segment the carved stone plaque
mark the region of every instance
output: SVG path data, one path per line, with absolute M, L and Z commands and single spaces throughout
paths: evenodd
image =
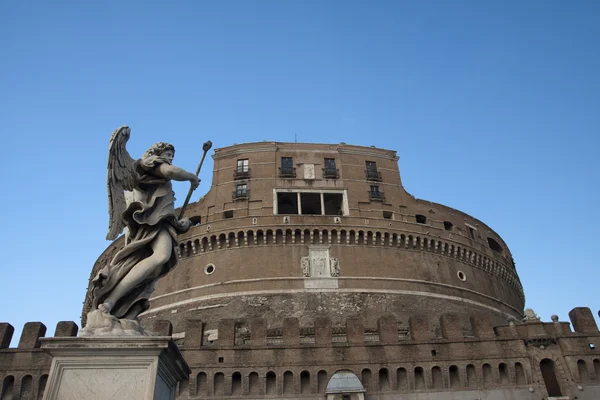
M 315 168 L 314 164 L 304 164 L 303 168 L 304 172 L 304 179 L 310 180 L 314 180 L 315 178 Z

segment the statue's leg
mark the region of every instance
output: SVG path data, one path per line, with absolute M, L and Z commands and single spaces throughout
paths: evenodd
M 167 230 L 161 230 L 157 236 L 151 244 L 153 254 L 135 265 L 119 283 L 115 287 L 99 308 L 102 311 L 109 313 L 116 302 L 139 284 L 157 268 L 162 268 L 163 265 L 169 261 L 172 251 L 172 238 Z

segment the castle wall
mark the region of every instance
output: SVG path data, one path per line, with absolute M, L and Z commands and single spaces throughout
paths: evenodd
M 539 399 L 548 395 L 540 363 L 552 362 L 561 394 L 572 399 L 596 399 L 600 390 L 600 335 L 590 310 L 586 308 L 574 308 L 570 314 L 574 332 L 566 322 L 545 323 L 533 318 L 521 323 L 493 327 L 490 317 L 478 316 L 465 321 L 457 314 L 445 314 L 435 321 L 423 315 L 411 316 L 406 327 L 393 317 L 380 317 L 376 327 L 369 329 L 361 318 L 350 318 L 341 326 L 333 324 L 329 318 L 319 318 L 309 326 L 302 326 L 296 318 L 285 318 L 277 329 L 269 327 L 264 319 L 244 320 L 225 319 L 220 321 L 215 329 L 208 329 L 201 320 L 187 320 L 185 331 L 174 337 L 192 371 L 189 381 L 180 384 L 179 398 L 233 398 L 256 399 L 268 398 L 287 399 L 325 398 L 326 383 L 339 370 L 350 370 L 359 378 L 366 391 L 365 398 L 374 400 L 401 399 Z M 17 348 L 5 348 L 12 335 L 10 324 L 0 324 L 0 378 L 6 399 L 11 392 L 14 398 L 37 398 L 44 390 L 40 383 L 46 379 L 50 364 L 50 357 L 39 349 L 39 337 L 46 333 L 42 323 L 27 323 Z M 56 334 L 74 336 L 78 332 L 73 322 L 60 322 Z M 160 334 L 170 334 L 171 327 L 168 321 L 156 321 L 153 326 Z M 441 328 L 437 334 L 429 328 L 435 324 Z M 471 328 L 465 332 L 465 324 Z

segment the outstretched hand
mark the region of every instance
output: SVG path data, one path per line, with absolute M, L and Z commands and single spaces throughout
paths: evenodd
M 200 179 L 196 176 L 194 175 L 192 179 L 190 179 L 191 186 L 194 191 L 197 187 L 198 187 L 200 183 Z

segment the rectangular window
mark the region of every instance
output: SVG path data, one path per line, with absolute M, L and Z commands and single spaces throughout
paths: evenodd
M 383 218 L 386 219 L 393 219 L 393 212 L 391 211 L 383 211 Z
M 281 157 L 281 159 L 280 176 L 285 177 L 295 177 L 295 170 L 293 167 L 293 158 L 291 157 Z
M 234 193 L 234 198 L 244 198 L 248 197 L 248 195 L 247 184 L 239 184 L 237 185 L 236 186 L 236 190 Z
M 293 214 L 298 215 L 298 198 L 297 193 L 293 192 L 281 192 L 277 194 L 277 206 L 278 214 L 283 215 L 289 214 Z
M 248 168 L 249 164 L 248 163 L 248 159 L 239 159 L 241 160 L 237 160 L 237 172 L 239 173 L 248 172 Z
M 374 181 L 381 181 L 382 179 L 380 171 L 379 173 L 378 171 L 376 162 L 368 161 L 366 161 L 366 176 L 367 180 Z
M 228 210 L 223 212 L 223 217 L 226 219 L 233 218 L 234 212 L 233 210 Z
M 337 179 L 338 177 L 338 172 L 336 166 L 335 158 L 325 158 L 324 160 L 323 177 L 326 179 Z
M 469 233 L 469 235 L 471 239 L 475 239 L 475 229 L 469 226 L 467 226 Z
M 343 215 L 343 195 L 339 193 L 323 193 L 324 206 L 325 210 L 324 214 L 327 215 L 337 215 L 335 216 Z
M 379 189 L 379 185 L 370 185 L 370 193 L 374 195 L 379 195 L 380 193 Z
M 321 197 L 320 193 L 300 193 L 301 204 L 302 214 L 305 215 L 322 215 L 321 206 Z

